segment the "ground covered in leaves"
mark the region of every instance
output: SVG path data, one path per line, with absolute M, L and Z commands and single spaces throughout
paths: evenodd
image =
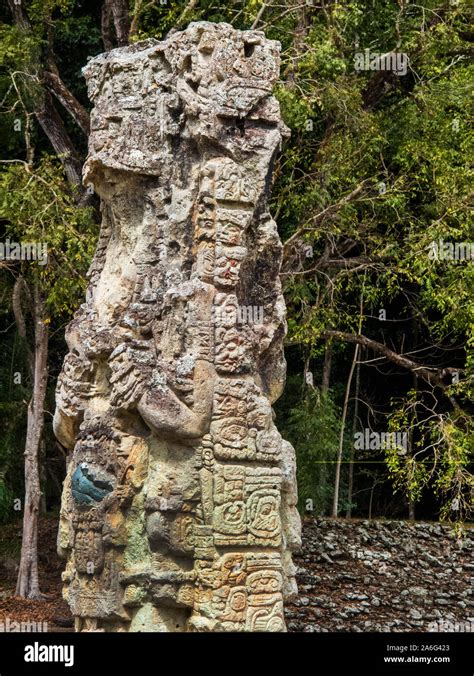
M 21 544 L 22 524 L 21 520 L 6 525 L 2 525 L 0 529 L 0 623 L 6 627 L 13 622 L 22 623 L 36 623 L 40 625 L 42 630 L 53 631 L 62 631 L 73 628 L 73 621 L 67 603 L 62 599 L 61 590 L 61 572 L 64 567 L 64 563 L 56 553 L 57 516 L 40 519 L 39 530 L 39 570 L 41 591 L 44 595 L 44 600 L 27 600 L 15 596 L 15 590 Z M 47 622 L 47 627 L 42 624 Z

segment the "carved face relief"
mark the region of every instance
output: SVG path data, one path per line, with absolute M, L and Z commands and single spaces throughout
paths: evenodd
M 240 270 L 241 263 L 248 251 L 243 247 L 218 247 L 216 250 L 216 267 L 214 277 L 214 281 L 217 286 L 231 289 L 235 288 L 239 280 Z
M 200 244 L 197 251 L 196 260 L 196 268 L 197 274 L 202 281 L 212 281 L 215 269 L 215 252 L 214 245 L 205 241 Z
M 220 220 L 216 235 L 216 238 L 219 244 L 226 246 L 237 246 L 241 245 L 244 229 L 242 225 L 229 219 L 230 220 Z
M 210 241 L 214 240 L 215 230 L 215 214 L 213 202 L 206 204 L 202 201 L 199 205 L 197 214 L 195 236 L 197 241 L 203 240 Z
M 240 373 L 245 371 L 248 366 L 248 357 L 246 349 L 247 344 L 244 336 L 240 330 L 236 328 L 229 328 L 221 327 L 216 329 L 216 350 L 215 359 L 216 369 L 221 373 Z

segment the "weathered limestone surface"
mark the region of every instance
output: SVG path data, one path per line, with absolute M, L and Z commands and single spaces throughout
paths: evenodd
M 291 554 L 300 542 L 300 520 L 297 512 L 294 451 L 275 429 L 271 406 L 281 393 L 286 372 L 282 346 L 285 330 L 285 308 L 279 280 L 281 244 L 267 205 L 273 163 L 286 131 L 271 89 L 279 74 L 279 44 L 254 31 L 240 32 L 226 24 L 194 23 L 162 42 L 150 40 L 95 57 L 84 68 L 93 108 L 89 154 L 85 167 L 85 179 L 101 197 L 103 221 L 86 300 L 67 329 L 68 352 L 57 387 L 56 436 L 71 452 L 64 486 L 58 546 L 67 559 L 65 594 L 80 630 L 133 631 L 284 631 L 283 600 L 296 592 Z

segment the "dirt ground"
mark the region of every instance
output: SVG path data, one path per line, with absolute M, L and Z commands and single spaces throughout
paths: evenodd
M 56 553 L 57 517 L 40 518 L 39 531 L 39 566 L 40 588 L 46 599 L 37 601 L 23 599 L 15 596 L 15 588 L 21 542 L 22 521 L 0 526 L 0 623 L 6 623 L 7 619 L 11 622 L 25 622 L 48 623 L 48 631 L 57 631 L 72 630 L 73 620 L 66 602 L 62 599 L 61 590 L 61 573 L 64 567 L 64 563 Z

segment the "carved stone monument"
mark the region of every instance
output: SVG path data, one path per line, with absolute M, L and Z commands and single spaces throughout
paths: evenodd
M 93 105 L 89 151 L 83 175 L 101 198 L 103 221 L 86 299 L 66 331 L 68 351 L 58 383 L 54 433 L 70 452 L 63 494 L 58 547 L 67 560 L 63 588 L 79 631 L 284 631 L 283 599 L 296 591 L 291 553 L 300 543 L 293 447 L 282 439 L 274 424 L 271 405 L 281 393 L 285 376 L 283 349 L 285 309 L 279 278 L 281 244 L 267 205 L 273 164 L 286 131 L 271 90 L 279 75 L 279 44 L 256 31 L 238 31 L 229 25 L 198 22 L 160 42 L 152 39 L 90 59 L 84 71 Z

